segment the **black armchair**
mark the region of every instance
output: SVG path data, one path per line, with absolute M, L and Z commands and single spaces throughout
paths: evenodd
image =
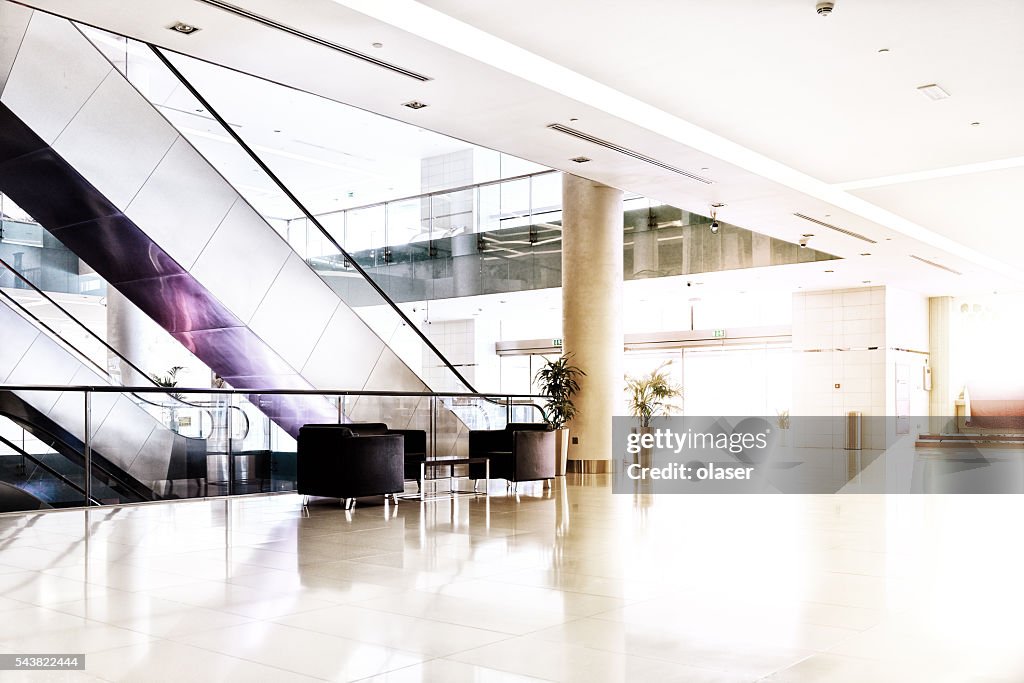
M 397 494 L 404 491 L 404 437 L 400 434 L 358 434 L 347 425 L 328 424 L 324 425 L 303 425 L 299 432 L 297 463 L 297 492 L 301 494 L 339 498 L 345 500 L 347 510 L 354 506 L 356 497 L 379 495 L 389 496 L 397 504 Z
M 358 435 L 400 435 L 404 437 L 404 478 L 408 480 L 415 480 L 419 483 L 420 473 L 420 465 L 424 462 L 426 454 L 426 430 L 399 430 L 389 429 L 385 423 L 350 423 L 344 425 Z
M 555 449 L 554 434 L 544 423 L 510 423 L 502 430 L 470 430 L 469 435 L 469 457 L 487 456 L 490 462 L 490 477 L 503 478 L 511 482 L 546 480 L 555 478 Z M 475 480 L 484 478 L 486 472 L 484 463 L 471 463 L 469 467 L 469 477 Z

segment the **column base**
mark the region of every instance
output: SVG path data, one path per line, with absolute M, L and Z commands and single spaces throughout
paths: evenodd
M 606 474 L 612 472 L 612 462 L 609 460 L 573 460 L 568 460 L 566 469 L 567 473 L 594 474 Z

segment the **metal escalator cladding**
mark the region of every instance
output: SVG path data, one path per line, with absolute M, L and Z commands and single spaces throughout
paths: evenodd
M 257 336 L 112 204 L 4 105 L 0 106 L 0 188 L 66 245 L 191 351 L 237 388 L 291 388 L 312 389 Z M 264 401 L 267 415 L 293 436 L 302 424 L 326 420 L 337 415 L 323 401 L 298 398 L 286 401 Z

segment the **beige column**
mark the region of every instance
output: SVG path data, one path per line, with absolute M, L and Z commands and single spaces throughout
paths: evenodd
M 956 384 L 956 379 L 952 363 L 954 338 L 951 327 L 953 311 L 953 298 L 948 296 L 929 298 L 929 359 L 932 387 L 929 396 L 929 432 L 934 433 L 951 433 L 956 431 L 955 424 L 948 419 L 956 416 L 955 402 L 962 388 Z
M 144 313 L 112 286 L 107 286 L 107 342 L 141 369 L 147 369 L 146 361 L 157 338 L 158 333 L 156 324 Z M 108 367 L 111 372 L 120 376 L 122 383 L 127 386 L 148 386 L 151 382 L 114 354 L 108 353 Z
M 578 415 L 570 424 L 569 467 L 571 471 L 595 472 L 608 470 L 612 456 L 612 417 L 621 413 L 623 394 L 623 363 L 622 294 L 623 272 L 623 208 L 621 191 L 590 180 L 567 174 L 563 178 L 562 284 L 563 308 L 563 351 L 573 355 L 573 362 L 588 374 L 580 380 L 581 389 L 575 400 Z

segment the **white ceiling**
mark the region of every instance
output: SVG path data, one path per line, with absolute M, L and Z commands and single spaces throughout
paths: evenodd
M 859 280 L 897 284 L 931 295 L 1022 287 L 1024 252 L 1003 238 L 1022 226 L 1013 204 L 1017 166 L 1024 166 L 1024 132 L 1014 125 L 1024 111 L 1024 85 L 1017 76 L 1024 63 L 1024 7 L 1014 0 L 961 3 L 950 0 L 840 0 L 832 18 L 816 17 L 812 0 L 711 2 L 691 0 L 517 2 L 314 0 L 284 5 L 272 0 L 235 0 L 235 4 L 305 31 L 432 76 L 422 84 L 191 0 L 157 0 L 143 4 L 111 0 L 32 0 L 27 3 L 446 134 L 589 177 L 705 214 L 711 202 L 724 202 L 723 220 L 795 242 L 803 232 L 816 234 L 811 246 L 852 259 Z M 547 130 L 551 122 L 561 122 L 715 180 L 706 186 L 626 156 Z M 1010 170 L 981 176 L 974 172 L 914 183 L 865 183 L 878 186 L 850 192 L 837 184 L 1015 158 Z M 873 246 L 793 217 L 797 211 L 872 237 Z M 934 81 L 953 96 L 937 103 L 925 99 L 915 88 Z M 187 37 L 166 30 L 175 20 L 197 24 L 203 30 Z M 909 258 L 914 253 L 965 273 L 958 277 Z M 413 98 L 431 105 L 415 112 L 400 106 Z M 979 210 L 985 231 L 962 222 Z M 594 160 L 578 167 L 567 160 L 581 153 Z M 337 144 L 346 151 L 353 136 L 341 135 Z

